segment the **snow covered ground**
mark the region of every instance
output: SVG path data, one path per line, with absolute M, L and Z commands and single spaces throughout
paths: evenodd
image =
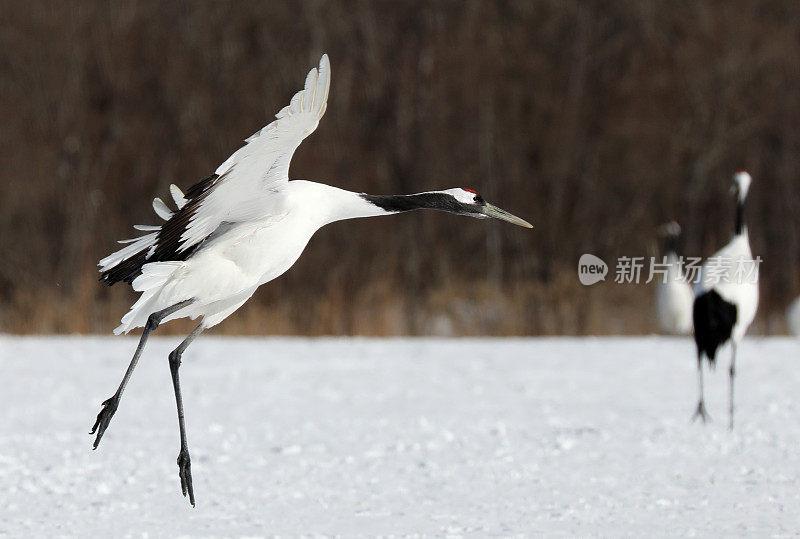
M 102 401 L 114 392 L 135 346 L 135 338 L 0 336 L 0 535 L 171 536 L 340 534 L 503 535 L 794 535 L 800 527 L 800 340 L 747 338 L 740 348 L 737 428 L 729 434 L 726 415 L 728 351 L 724 349 L 722 367 L 707 377 L 707 402 L 714 421 L 706 426 L 689 422 L 696 398 L 694 351 L 690 338 L 482 339 L 258 339 L 201 337 L 185 354 L 182 375 L 197 505 L 194 510 L 180 494 L 177 472 L 178 433 L 167 356 L 179 338 L 153 338 L 98 451 L 92 451 L 89 431 Z

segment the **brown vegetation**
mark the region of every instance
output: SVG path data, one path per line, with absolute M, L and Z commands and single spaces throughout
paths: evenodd
M 131 235 L 131 224 L 156 222 L 148 203 L 174 182 L 184 189 L 204 177 L 285 104 L 323 51 L 331 55 L 334 79 L 328 111 L 317 132 L 302 145 L 293 162 L 293 177 L 317 179 L 356 191 L 391 193 L 464 186 L 534 223 L 534 231 L 432 213 L 336 224 L 320 231 L 294 269 L 262 290 L 220 329 L 225 332 L 325 334 L 478 334 L 635 333 L 653 330 L 649 287 L 603 283 L 587 289 L 578 284 L 575 269 L 580 253 L 591 252 L 609 261 L 620 255 L 647 255 L 658 223 L 673 217 L 684 225 L 686 254 L 708 255 L 727 241 L 732 227 L 732 201 L 727 194 L 731 171 L 746 167 L 755 177 L 748 210 L 754 252 L 763 258 L 759 331 L 780 331 L 782 309 L 798 291 L 800 229 L 800 2 L 723 2 L 623 0 L 608 1 L 469 1 L 457 2 L 4 2 L 0 7 L 0 156 L 5 176 L 0 185 L 0 332 L 109 332 L 135 297 L 128 287 L 98 284 L 95 262 L 116 247 L 115 240 Z

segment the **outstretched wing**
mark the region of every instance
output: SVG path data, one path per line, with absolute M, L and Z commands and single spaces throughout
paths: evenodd
M 326 109 L 330 83 L 330 67 L 327 55 L 323 55 L 318 68 L 311 69 L 306 78 L 304 89 L 296 93 L 289 104 L 276 114 L 275 120 L 247 139 L 245 144 L 216 169 L 215 173 L 189 189 L 185 196 L 178 190 L 171 190 L 178 209 L 174 212 L 159 199 L 154 200 L 154 210 L 167 221 L 161 227 L 138 227 L 151 233 L 133 240 L 131 245 L 99 261 L 102 280 L 110 284 L 120 281 L 131 282 L 141 271 L 141 266 L 150 262 L 185 259 L 223 223 L 238 223 L 268 217 L 275 207 L 270 201 L 279 185 L 288 182 L 289 164 L 296 149 L 305 138 L 315 130 Z
M 304 139 L 314 131 L 325 111 L 330 85 L 330 67 L 327 55 L 322 55 L 319 67 L 311 70 L 306 79 L 304 89 L 294 95 L 289 105 L 278 112 L 274 121 L 247 139 L 245 144 L 215 170 L 217 178 L 189 221 L 189 225 L 181 237 L 181 249 L 186 249 L 200 242 L 213 232 L 222 222 L 240 222 L 263 216 L 265 197 L 269 197 L 271 187 L 288 181 L 289 164 L 296 149 Z

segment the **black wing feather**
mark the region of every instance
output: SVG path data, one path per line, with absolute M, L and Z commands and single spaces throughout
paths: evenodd
M 110 286 L 120 281 L 130 283 L 142 273 L 142 265 L 153 262 L 176 261 L 186 260 L 199 246 L 202 241 L 184 250 L 180 250 L 181 244 L 181 238 L 190 225 L 192 218 L 204 200 L 213 189 L 220 175 L 215 174 L 200 181 L 194 185 L 186 192 L 185 197 L 187 201 L 184 206 L 173 214 L 171 218 L 162 225 L 156 239 L 154 251 L 151 247 L 146 248 L 115 266 L 101 273 L 99 280 Z M 147 256 L 151 249 L 153 254 Z
M 733 327 L 737 319 L 737 306 L 724 300 L 714 289 L 702 294 L 695 299 L 693 307 L 694 336 L 699 355 L 705 354 L 710 363 L 714 364 L 717 348 L 730 339 Z

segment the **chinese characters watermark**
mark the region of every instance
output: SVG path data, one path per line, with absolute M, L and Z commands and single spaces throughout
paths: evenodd
M 666 256 L 662 258 L 650 257 L 634 257 L 622 256 L 617 259 L 614 275 L 614 282 L 618 284 L 666 283 L 672 280 L 686 282 L 692 285 L 700 283 L 710 286 L 726 283 L 757 283 L 759 268 L 762 261 L 760 256 L 753 259 L 741 256 L 737 257 L 714 256 L 707 259 L 704 265 L 701 257 L 680 257 L 669 260 Z M 579 261 L 578 273 L 581 283 L 588 286 L 600 281 L 605 281 L 609 266 L 600 258 L 590 254 L 583 254 Z

